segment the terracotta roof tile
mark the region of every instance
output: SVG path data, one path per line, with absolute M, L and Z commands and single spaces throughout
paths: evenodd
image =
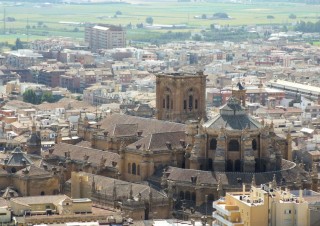
M 139 117 L 126 115 L 116 114 L 111 114 L 113 115 L 108 115 L 106 118 L 101 121 L 101 129 L 108 131 L 111 135 L 113 132 L 116 124 L 137 124 L 138 126 L 138 130 L 139 130 L 143 131 L 142 136 L 147 136 L 150 134 L 155 133 L 166 132 L 181 131 L 185 131 L 185 125 L 183 124 L 164 121 Z
M 157 151 L 164 150 L 168 150 L 167 143 L 169 141 L 173 149 L 176 148 L 181 148 L 180 140 L 183 139 L 184 141 L 185 137 L 185 132 L 183 131 L 177 131 L 175 132 L 171 132 L 155 133 L 141 139 L 134 143 L 129 145 L 128 148 L 132 149 L 136 149 L 136 146 L 139 145 L 147 150 Z
M 104 151 L 92 148 L 69 144 L 63 143 L 59 143 L 54 146 L 54 148 L 53 155 L 56 156 L 64 158 L 65 156 L 65 152 L 69 151 L 70 153 L 70 159 L 82 162 L 84 161 L 84 155 L 90 157 L 86 160 L 96 166 L 99 166 L 102 156 L 105 160 L 106 158 L 105 166 L 112 167 L 112 162 L 114 161 L 118 163 L 119 161 L 119 154 L 107 151 Z

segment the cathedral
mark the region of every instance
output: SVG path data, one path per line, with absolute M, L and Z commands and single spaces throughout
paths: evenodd
M 175 209 L 181 207 L 182 203 L 189 202 L 188 206 L 200 211 L 202 206 L 230 191 L 239 191 L 245 185 L 271 183 L 275 186 L 287 187 L 295 189 L 306 188 L 318 189 L 316 168 L 311 172 L 306 172 L 302 164 L 292 162 L 292 140 L 290 134 L 280 137 L 273 131 L 273 124 L 266 124 L 262 121 L 258 121 L 247 113 L 245 106 L 245 89 L 239 84 L 239 89 L 235 89 L 232 96 L 225 105 L 220 108 L 218 113 L 208 120 L 206 114 L 206 76 L 201 73 L 192 74 L 174 73 L 172 74 L 158 74 L 156 81 L 156 108 L 157 119 L 149 119 L 132 116 L 116 114 L 110 114 L 96 125 L 92 125 L 85 119 L 79 118 L 79 134 L 86 140 L 91 142 L 91 147 L 117 153 L 119 157 L 113 166 L 113 171 L 117 172 L 117 179 L 133 182 L 147 181 L 152 184 L 160 186 L 167 194 L 172 203 L 170 208 Z

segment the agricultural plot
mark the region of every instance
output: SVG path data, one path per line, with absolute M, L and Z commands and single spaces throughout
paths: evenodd
M 6 17 L 14 18 L 12 22 L 7 21 L 5 24 L 6 35 L 4 35 L 4 22 L 0 28 L 0 42 L 6 41 L 11 43 L 18 37 L 23 41 L 32 40 L 40 37 L 57 36 L 67 36 L 77 38 L 83 38 L 83 23 L 89 22 L 96 23 L 104 23 L 124 26 L 145 23 L 146 17 L 151 16 L 155 24 L 186 24 L 188 28 L 180 31 L 187 32 L 208 28 L 210 24 L 231 25 L 264 24 L 274 24 L 285 23 L 289 24 L 300 20 L 311 21 L 315 21 L 319 18 L 320 6 L 300 4 L 270 2 L 250 4 L 217 3 L 205 2 L 160 2 L 128 4 L 127 3 L 99 4 L 60 4 L 44 5 L 32 3 L 25 3 L 17 5 L 7 2 L 3 2 L 0 6 L 0 12 L 5 12 Z M 143 29 L 128 30 L 128 39 L 133 40 L 146 35 L 157 35 L 156 33 L 164 31 L 147 31 Z M 223 12 L 228 14 L 230 19 L 224 20 L 196 19 L 204 15 L 211 15 L 219 12 Z M 297 19 L 288 19 L 291 13 L 296 15 Z M 271 14 L 274 19 L 267 19 Z M 118 10 L 122 14 L 115 15 Z

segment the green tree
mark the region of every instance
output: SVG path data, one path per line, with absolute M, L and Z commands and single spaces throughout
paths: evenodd
M 223 12 L 218 12 L 220 13 L 214 13 L 213 16 L 215 18 L 224 19 L 228 19 L 229 18 L 228 14 Z
M 23 49 L 23 45 L 20 39 L 21 38 L 17 38 L 15 42 L 15 48 L 16 50 L 21 49 Z
M 268 19 L 274 19 L 276 18 L 272 15 L 268 15 L 267 18 Z
M 152 25 L 153 23 L 153 18 L 150 16 L 148 17 L 147 17 L 145 21 L 147 21 L 145 22 Z
M 294 14 L 292 12 L 289 16 L 290 19 L 296 19 L 298 17 Z
M 191 38 L 195 41 L 201 41 L 202 39 L 201 35 L 197 34 L 196 34 Z
M 122 15 L 122 12 L 118 10 L 119 11 L 116 11 L 115 15 Z
M 23 94 L 23 101 L 26 102 L 34 104 L 38 103 L 37 102 L 37 97 L 34 91 L 35 90 L 30 89 L 28 90 L 26 90 Z
M 54 102 L 54 97 L 53 99 L 52 93 L 47 92 L 45 93 L 41 96 L 41 104 L 43 102 L 47 102 L 51 103 Z

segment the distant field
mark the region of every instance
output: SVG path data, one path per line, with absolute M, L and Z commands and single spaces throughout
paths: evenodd
M 59 24 L 59 21 L 78 22 L 86 22 L 105 23 L 118 25 L 122 25 L 144 23 L 147 16 L 152 16 L 155 24 L 185 24 L 197 29 L 207 28 L 211 24 L 232 25 L 290 23 L 300 20 L 311 21 L 316 21 L 319 16 L 320 10 L 320 6 L 316 5 L 311 5 L 287 3 L 279 3 L 275 2 L 269 3 L 256 3 L 251 5 L 245 4 L 219 3 L 197 2 L 190 3 L 182 2 L 157 2 L 138 4 L 127 4 L 123 3 L 111 4 L 91 4 L 75 5 L 61 4 L 44 7 L 31 3 L 24 3 L 23 5 L 17 6 L 10 2 L 3 2 L 0 6 L 0 12 L 6 11 L 6 17 L 14 17 L 15 21 L 6 23 L 6 31 L 11 33 L 15 32 L 17 34 L 4 35 L 0 35 L 0 41 L 7 41 L 12 43 L 17 37 L 27 41 L 26 33 L 30 33 L 29 40 L 51 36 L 68 36 L 78 38 L 83 38 L 83 27 L 78 27 L 79 32 L 73 30 L 78 26 L 74 25 Z M 211 15 L 218 12 L 224 12 L 234 19 L 228 20 L 209 20 L 195 19 L 194 17 L 204 14 Z M 156 31 L 134 30 L 128 30 L 128 38 L 133 40 L 137 37 L 143 36 Z M 288 18 L 290 13 L 294 13 L 297 17 L 294 21 Z M 114 17 L 116 11 L 121 11 L 122 15 Z M 274 19 L 267 19 L 268 14 L 274 16 Z M 0 24 L 0 33 L 3 33 L 3 25 Z M 28 24 L 30 28 L 28 32 L 26 28 Z

